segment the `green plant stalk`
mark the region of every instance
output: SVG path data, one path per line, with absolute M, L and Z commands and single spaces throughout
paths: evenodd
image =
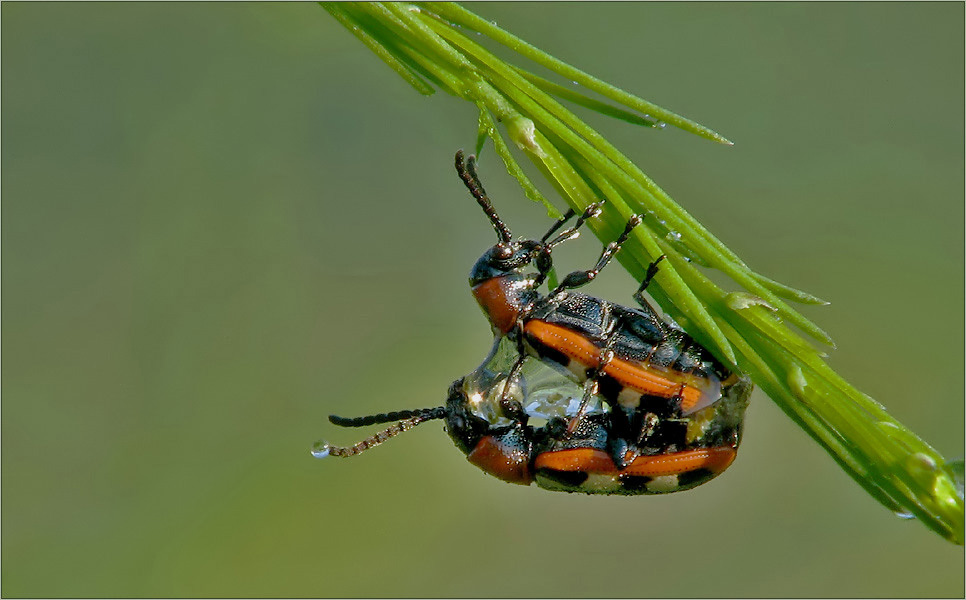
M 816 340 L 831 345 L 830 337 L 784 301 L 823 305 L 823 300 L 755 273 L 605 139 L 557 101 L 555 97 L 641 126 L 660 121 L 720 143 L 731 144 L 722 135 L 604 82 L 553 57 L 454 3 L 322 3 L 323 7 L 420 93 L 432 93 L 431 84 L 477 105 L 480 114 L 476 149 L 479 154 L 486 137 L 492 140 L 496 152 L 530 199 L 544 204 L 553 218 L 561 214 L 523 173 L 497 123 L 576 212 L 602 197 L 607 199 L 603 214 L 588 225 L 605 242 L 613 238 L 633 212 L 645 217 L 617 258 L 640 281 L 649 263 L 662 253 L 669 257 L 649 290 L 662 309 L 717 356 L 750 376 L 788 416 L 818 442 L 855 481 L 892 512 L 910 514 L 953 543 L 963 544 L 964 510 L 961 464 L 947 463 L 939 453 L 891 417 L 882 406 L 843 380 L 822 359 L 824 355 L 788 326 L 787 322 Z M 609 104 L 579 89 L 563 87 L 498 58 L 481 45 L 481 38 L 497 43 L 620 106 Z M 697 266 L 713 267 L 727 275 L 745 291 L 727 293 L 711 282 Z M 465 31 L 481 33 L 470 40 Z

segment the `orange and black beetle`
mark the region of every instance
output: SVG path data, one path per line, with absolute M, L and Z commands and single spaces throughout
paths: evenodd
M 590 205 L 571 227 L 553 236 L 575 213 L 571 210 L 539 240 L 513 240 L 509 229 L 496 213 L 477 177 L 472 155 L 465 163 L 461 152 L 456 153 L 457 172 L 492 223 L 499 241 L 474 264 L 469 283 L 495 334 L 494 348 L 479 369 L 451 384 L 446 406 L 350 419 L 329 417 L 336 425 L 357 426 L 396 421 L 391 427 L 347 449 L 320 443 L 313 452 L 316 456 L 353 456 L 427 420 L 445 419 L 450 436 L 472 463 L 502 480 L 556 490 L 611 494 L 663 493 L 695 487 L 725 470 L 734 459 L 740 439 L 744 411 L 752 387 L 749 379 L 729 371 L 695 340 L 656 313 L 642 296 L 662 257 L 650 265 L 645 279 L 634 296 L 642 308 L 630 308 L 571 291 L 594 279 L 642 219 L 632 215 L 620 236 L 607 246 L 592 269 L 572 272 L 545 296 L 537 291 L 552 270 L 552 247 L 575 237 L 585 221 L 599 214 L 600 204 Z M 523 273 L 531 263 L 537 272 Z

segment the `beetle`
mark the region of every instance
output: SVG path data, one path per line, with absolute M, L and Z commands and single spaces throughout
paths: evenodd
M 534 478 L 555 481 L 567 491 L 577 491 L 574 481 L 593 474 L 599 483 L 578 491 L 608 493 L 645 493 L 686 489 L 706 480 L 727 467 L 736 454 L 742 416 L 752 387 L 748 379 L 730 371 L 684 331 L 658 315 L 642 295 L 658 270 L 663 255 L 649 265 L 644 279 L 633 296 L 641 308 L 626 307 L 573 291 L 593 280 L 615 255 L 642 218 L 633 214 L 618 237 L 605 247 L 593 268 L 572 272 L 545 295 L 538 291 L 553 269 L 552 248 L 577 236 L 582 226 L 601 212 L 601 202 L 589 205 L 570 228 L 559 231 L 576 213 L 571 209 L 538 240 L 514 240 L 509 228 L 493 207 L 476 172 L 475 159 L 456 152 L 456 171 L 489 220 L 498 240 L 472 267 L 468 284 L 489 322 L 496 338 L 488 359 L 470 376 L 457 380 L 450 388 L 446 406 L 352 419 L 330 418 L 336 425 L 355 426 L 396 421 L 395 425 L 347 450 L 321 445 L 315 455 L 354 455 L 400 432 L 431 419 L 446 419 L 450 435 L 473 463 L 504 480 L 529 484 Z M 550 368 L 581 389 L 561 394 L 576 401 L 573 411 L 536 429 L 527 423 L 532 415 L 523 404 L 532 400 L 528 394 L 511 392 L 520 388 L 521 373 L 527 365 Z M 487 417 L 472 413 L 473 398 L 492 396 L 497 386 L 479 373 L 492 371 L 493 356 L 512 356 Z M 625 484 L 637 478 L 663 478 L 661 483 Z M 606 409 L 603 413 L 590 409 L 595 403 Z M 692 474 L 683 485 L 677 475 Z M 513 353 L 497 352 L 500 347 L 512 347 Z M 536 273 L 524 272 L 532 263 Z
M 747 381 L 734 385 L 720 400 L 681 419 L 666 419 L 653 425 L 642 441 L 649 451 L 621 466 L 613 457 L 638 440 L 625 440 L 614 418 L 617 412 L 597 393 L 588 399 L 583 388 L 551 364 L 538 360 L 526 361 L 511 379 L 510 373 L 517 360 L 516 344 L 505 336 L 497 337 L 489 355 L 475 371 L 451 384 L 445 406 L 352 418 L 330 417 L 332 423 L 349 428 L 384 423 L 394 424 L 351 447 L 338 447 L 320 441 L 313 451 L 314 456 L 355 456 L 426 421 L 441 419 L 454 443 L 472 463 L 490 475 L 511 483 L 536 486 L 553 491 L 630 495 L 666 493 L 693 488 L 717 476 L 733 462 L 741 437 L 744 411 L 747 404 Z M 529 418 L 526 423 L 506 417 L 501 409 L 506 396 L 521 404 Z
M 616 407 L 614 428 L 619 429 L 621 438 L 629 441 L 626 451 L 614 456 L 621 468 L 649 449 L 640 445 L 650 429 L 663 420 L 685 418 L 720 400 L 724 391 L 742 382 L 742 376 L 727 369 L 713 355 L 677 326 L 661 318 L 642 295 L 658 270 L 663 255 L 648 266 L 646 276 L 633 296 L 641 308 L 629 308 L 571 290 L 591 282 L 617 253 L 641 218 L 633 214 L 617 239 L 606 246 L 592 269 L 571 272 L 546 296 L 538 292 L 553 266 L 551 255 L 553 247 L 576 236 L 581 226 L 600 212 L 600 203 L 591 204 L 570 228 L 550 238 L 575 212 L 569 211 L 539 240 L 513 240 L 509 227 L 499 218 L 478 178 L 473 157 L 464 161 L 462 153 L 457 151 L 455 165 L 459 175 L 490 221 L 499 239 L 472 267 L 469 284 L 496 336 L 507 336 L 517 344 L 520 356 L 511 369 L 510 380 L 530 357 L 552 364 L 584 385 L 586 397 L 598 391 L 611 406 Z M 504 397 L 502 406 L 505 414 L 525 422 L 526 415 L 518 404 Z M 537 268 L 536 274 L 523 272 L 531 263 Z

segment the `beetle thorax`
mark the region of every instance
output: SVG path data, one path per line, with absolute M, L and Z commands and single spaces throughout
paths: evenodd
M 511 274 L 487 279 L 471 288 L 474 296 L 494 328 L 502 333 L 507 333 L 512 329 L 520 316 L 532 306 L 538 296 L 534 286 L 533 278 L 524 276 L 520 274 Z
M 523 274 L 522 270 L 530 264 L 535 249 L 539 247 L 539 242 L 530 240 L 497 244 L 486 251 L 472 268 L 469 281 L 473 294 L 491 323 L 498 332 L 507 333 L 512 329 L 517 320 L 537 299 L 535 276 Z

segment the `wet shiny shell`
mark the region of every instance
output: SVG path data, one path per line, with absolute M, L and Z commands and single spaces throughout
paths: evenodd
M 446 425 L 450 434 L 471 462 L 490 474 L 512 483 L 535 484 L 549 490 L 604 494 L 643 494 L 666 493 L 696 487 L 723 472 L 733 462 L 740 441 L 743 417 L 752 385 L 746 378 L 734 376 L 721 384 L 719 396 L 690 414 L 668 413 L 666 397 L 637 394 L 639 399 L 631 407 L 595 394 L 578 422 L 570 424 L 579 411 L 584 389 L 552 362 L 530 357 L 524 364 L 521 374 L 509 389 L 509 397 L 521 403 L 530 420 L 526 425 L 515 423 L 501 414 L 500 401 L 509 371 L 517 357 L 515 344 L 501 335 L 483 365 L 451 387 L 448 409 L 453 416 Z

